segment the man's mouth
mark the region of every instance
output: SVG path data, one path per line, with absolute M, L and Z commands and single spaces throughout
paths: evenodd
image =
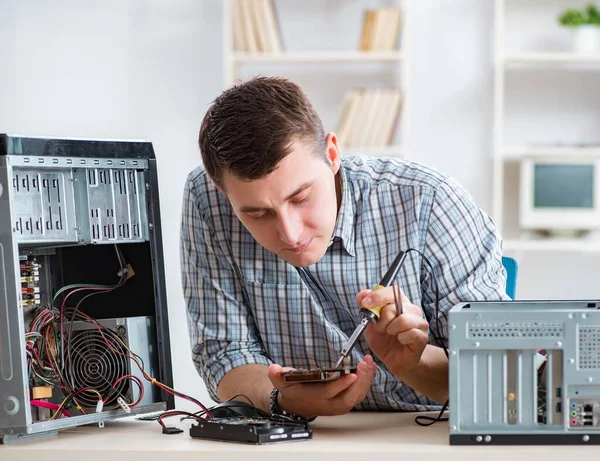
M 295 253 L 298 253 L 305 250 L 311 244 L 312 240 L 312 238 L 303 244 L 294 248 L 289 248 L 288 250 Z

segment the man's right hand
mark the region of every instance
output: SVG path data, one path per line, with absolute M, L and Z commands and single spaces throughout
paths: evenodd
M 371 356 L 367 355 L 358 365 L 356 373 L 346 375 L 334 381 L 319 383 L 285 383 L 281 373 L 289 369 L 276 364 L 269 366 L 268 376 L 274 387 L 279 389 L 278 403 L 281 408 L 301 416 L 308 418 L 316 416 L 326 416 L 346 414 L 356 405 L 364 400 L 375 376 L 376 365 Z

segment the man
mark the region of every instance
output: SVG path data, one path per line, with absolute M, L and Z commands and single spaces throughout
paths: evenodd
M 448 397 L 448 361 L 444 349 L 447 337 L 446 312 L 462 300 L 504 299 L 505 274 L 501 262 L 501 241 L 493 223 L 461 186 L 448 176 L 417 164 L 398 159 L 342 158 L 335 133 L 327 133 L 310 102 L 297 85 L 282 78 L 257 77 L 229 89 L 219 96 L 204 117 L 198 139 L 204 166 L 190 173 L 185 190 L 182 227 L 183 288 L 187 304 L 194 361 L 213 399 L 222 401 L 242 393 L 265 411 L 303 417 L 342 414 L 354 409 L 373 410 L 437 410 Z M 370 325 L 351 353 L 357 372 L 328 383 L 284 384 L 281 367 L 305 368 L 332 367 L 343 345 L 360 320 L 358 306 L 384 306 L 379 322 Z M 395 282 L 401 288 L 403 314 L 397 315 L 392 287 L 372 292 L 399 252 L 410 250 Z M 440 299 L 436 309 L 436 288 Z

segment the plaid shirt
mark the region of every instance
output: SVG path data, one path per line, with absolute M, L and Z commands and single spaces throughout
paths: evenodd
M 194 362 L 213 399 L 217 400 L 216 389 L 223 376 L 235 367 L 255 363 L 268 365 L 273 362 L 297 368 L 329 367 L 334 364 L 343 345 L 360 320 L 355 297 L 358 291 L 376 286 L 400 250 L 418 249 L 433 266 L 439 290 L 438 322 L 436 322 L 435 285 L 431 273 L 420 254 L 410 251 L 396 281 L 412 303 L 421 306 L 430 325 L 430 344 L 436 344 L 438 328 L 443 338 L 447 338 L 447 311 L 461 301 L 508 299 L 505 293 L 505 274 L 501 261 L 501 241 L 494 224 L 463 188 L 448 176 L 418 164 L 398 159 L 343 157 L 341 170 L 342 201 L 330 245 L 320 262 L 305 268 L 296 268 L 259 245 L 236 217 L 227 199 L 218 192 L 201 166 L 189 175 L 184 194 L 181 248 L 183 289 L 188 311 L 188 321 Z M 366 398 L 355 409 L 420 411 L 439 409 L 438 404 L 398 380 L 375 356 L 378 365 L 375 379 Z M 351 353 L 354 365 L 370 350 L 362 337 Z

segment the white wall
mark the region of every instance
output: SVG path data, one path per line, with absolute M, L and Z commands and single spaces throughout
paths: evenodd
M 210 401 L 191 363 L 179 271 L 178 242 L 182 187 L 186 174 L 200 162 L 196 141 L 199 124 L 208 104 L 222 88 L 221 9 L 220 0 L 106 0 L 86 3 L 78 0 L 35 1 L 3 0 L 0 4 L 0 131 L 36 135 L 135 138 L 151 139 L 158 159 L 165 257 L 175 383 L 177 388 L 206 402 Z M 413 157 L 445 170 L 462 182 L 487 211 L 491 211 L 491 198 L 493 2 L 489 0 L 419 0 L 414 2 L 413 35 Z M 315 48 L 324 42 L 330 48 L 353 48 L 358 41 L 359 10 L 375 1 L 308 0 L 301 2 L 278 0 L 285 25 L 284 41 L 291 49 L 301 47 L 298 35 L 310 41 L 307 46 Z M 522 255 L 519 295 L 530 298 L 570 298 L 599 297 L 593 269 L 598 260 L 592 255 Z M 322 114 L 328 129 L 335 129 L 339 101 L 345 85 L 387 83 L 395 75 L 374 81 L 368 73 L 339 71 L 326 65 L 324 74 L 318 74 L 319 66 L 285 73 L 303 84 Z M 342 25 L 351 27 L 356 35 L 342 41 Z M 327 38 L 304 33 L 309 22 Z M 278 68 L 268 68 L 267 73 L 276 73 Z

